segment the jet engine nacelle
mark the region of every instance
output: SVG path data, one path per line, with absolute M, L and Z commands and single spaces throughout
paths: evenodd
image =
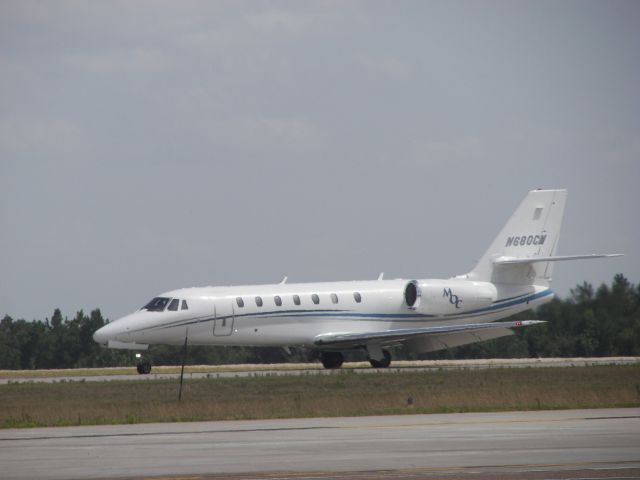
M 489 307 L 497 298 L 497 292 L 495 286 L 489 283 L 457 280 L 430 282 L 420 282 L 413 280 L 407 283 L 404 292 L 405 303 L 409 309 L 424 314 L 441 316 L 454 315 Z

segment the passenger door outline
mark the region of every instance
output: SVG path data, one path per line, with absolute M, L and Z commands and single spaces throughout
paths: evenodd
M 235 318 L 233 304 L 231 300 L 224 299 L 214 302 L 214 313 L 215 317 L 213 331 L 213 336 L 229 336 L 233 334 L 234 316 Z

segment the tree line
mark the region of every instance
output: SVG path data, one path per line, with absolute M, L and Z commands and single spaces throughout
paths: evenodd
M 392 354 L 395 359 L 414 358 L 429 359 L 555 357 L 594 356 L 640 356 L 640 285 L 635 286 L 621 274 L 617 274 L 610 285 L 603 284 L 596 288 L 586 282 L 573 288 L 568 298 L 560 299 L 556 298 L 532 311 L 517 315 L 515 319 L 543 319 L 549 322 L 518 331 L 516 335 L 417 356 L 398 347 Z M 0 369 L 46 369 L 117 366 L 126 366 L 135 364 L 134 352 L 102 348 L 92 340 L 93 333 L 108 322 L 97 308 L 87 315 L 81 309 L 73 319 L 64 318 L 60 310 L 56 308 L 52 316 L 42 321 L 13 320 L 8 314 L 0 321 Z M 187 360 L 189 364 L 270 363 L 315 361 L 319 352 L 295 348 L 287 352 L 281 348 L 249 347 L 200 347 L 189 347 Z M 157 365 L 177 365 L 182 361 L 181 347 L 151 346 L 149 355 Z M 350 355 L 346 359 L 363 359 L 362 356 Z

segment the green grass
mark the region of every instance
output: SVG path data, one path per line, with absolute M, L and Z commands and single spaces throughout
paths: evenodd
M 359 374 L 352 371 L 338 372 L 330 375 L 276 376 L 241 378 L 215 378 L 185 381 L 182 403 L 177 401 L 178 381 L 81 382 L 9 384 L 0 386 L 0 426 L 4 428 L 50 426 L 184 421 L 347 416 L 428 413 L 617 407 L 640 407 L 640 365 L 556 368 L 533 368 L 407 372 L 392 374 Z

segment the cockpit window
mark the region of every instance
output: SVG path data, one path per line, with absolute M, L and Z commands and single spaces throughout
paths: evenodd
M 168 310 L 173 311 L 177 311 L 179 306 L 179 299 L 173 299 L 170 303 L 168 309 Z
M 169 302 L 171 298 L 163 297 L 156 297 L 147 304 L 141 309 L 145 309 L 149 311 L 159 312 L 163 311 Z
M 187 310 L 188 308 L 188 306 L 186 300 L 182 300 L 182 305 L 181 310 Z

